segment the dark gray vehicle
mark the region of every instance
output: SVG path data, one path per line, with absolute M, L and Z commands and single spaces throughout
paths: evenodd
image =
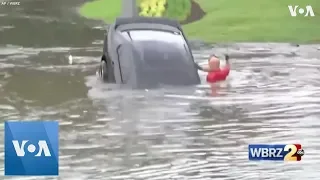
M 190 85 L 195 85 L 200 83 L 200 79 L 198 73 L 189 44 L 183 33 L 182 29 L 178 22 L 162 18 L 133 17 L 125 18 L 117 18 L 114 24 L 109 26 L 106 37 L 104 41 L 104 47 L 99 70 L 99 74 L 105 82 L 121 84 L 126 84 L 133 88 L 154 88 L 160 85 L 173 85 L 177 86 Z

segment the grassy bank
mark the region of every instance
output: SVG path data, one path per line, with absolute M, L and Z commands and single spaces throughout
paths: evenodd
M 243 0 L 239 1 L 231 0 L 195 0 L 207 14 L 199 21 L 189 24 L 183 26 L 186 33 L 191 39 L 200 39 L 209 42 L 264 42 L 268 41 L 277 42 L 290 42 L 305 43 L 320 42 L 320 0 L 283 0 L 279 1 L 261 0 Z M 120 15 L 121 5 L 121 1 L 109 0 L 98 0 L 85 4 L 80 10 L 81 14 L 89 18 L 98 19 L 102 19 L 108 22 L 112 22 L 116 17 Z M 303 17 L 301 14 L 296 17 L 291 17 L 289 12 L 288 5 L 298 5 L 303 8 L 307 5 L 311 5 L 316 17 Z M 173 18 L 181 20 L 181 14 L 172 9 L 170 13 L 166 12 L 165 16 L 174 16 Z M 180 14 L 178 15 L 171 15 L 173 14 Z
M 283 0 L 279 1 L 261 0 L 243 0 L 239 1 L 229 0 L 194 0 L 201 5 L 202 9 L 207 13 L 205 17 L 199 21 L 184 26 L 184 29 L 188 35 L 192 37 L 206 40 L 212 42 L 223 42 L 227 41 L 231 42 L 252 41 L 257 41 L 264 42 L 268 41 L 279 42 L 299 42 L 301 43 L 320 42 L 320 0 Z M 304 17 L 300 15 L 296 17 L 291 17 L 289 12 L 288 5 L 297 5 L 304 7 L 307 5 L 311 5 L 315 14 L 315 17 Z
M 80 14 L 88 18 L 96 19 L 100 19 L 105 21 L 108 23 L 112 22 L 113 21 L 120 15 L 121 11 L 121 0 L 96 0 L 94 1 L 85 3 L 80 9 Z
M 101 19 L 107 22 L 111 22 L 115 20 L 121 13 L 121 0 L 95 0 L 97 1 L 88 2 L 83 5 L 80 9 L 80 14 L 88 18 L 97 19 Z M 166 3 L 166 7 L 164 13 L 161 12 L 161 15 L 174 19 L 181 21 L 182 21 L 187 18 L 187 17 L 190 13 L 191 9 L 191 4 L 190 0 L 159 0 L 157 1 L 162 1 Z M 143 11 L 143 4 L 141 7 L 141 3 L 150 1 L 151 9 L 147 10 L 152 11 L 155 6 L 154 2 L 157 2 L 154 0 L 137 0 L 137 8 L 139 8 Z M 155 12 L 151 14 L 154 16 L 158 16 L 157 13 L 157 9 L 155 9 Z M 146 15 L 144 16 L 149 16 L 148 13 L 140 13 Z M 146 4 L 149 5 L 149 3 Z

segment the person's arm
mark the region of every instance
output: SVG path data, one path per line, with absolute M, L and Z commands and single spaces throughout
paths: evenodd
M 225 76 L 228 76 L 230 71 L 230 68 L 229 57 L 230 56 L 226 55 L 225 56 L 226 65 L 225 66 L 221 71 Z
M 202 71 L 209 72 L 210 72 L 210 70 L 209 66 L 203 66 L 202 69 Z
M 230 59 L 229 55 L 225 55 L 226 67 L 229 68 L 230 68 L 229 57 Z
M 210 71 L 210 68 L 207 66 L 202 66 L 202 68 L 199 64 L 195 63 L 196 68 L 203 71 L 208 72 Z

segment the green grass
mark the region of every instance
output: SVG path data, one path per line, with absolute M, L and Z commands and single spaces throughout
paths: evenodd
M 320 42 L 320 0 L 238 0 L 195 0 L 207 14 L 199 21 L 182 26 L 190 39 L 200 39 L 209 42 L 284 42 L 311 43 Z M 121 7 L 121 0 L 95 0 L 97 1 L 87 3 L 79 9 L 81 14 L 89 18 L 98 19 L 102 19 L 108 22 L 112 22 L 116 17 L 120 15 Z M 288 9 L 288 5 L 297 5 L 304 7 L 311 4 L 316 17 L 302 17 L 304 16 L 291 17 Z M 179 20 L 183 19 L 183 12 L 187 8 L 176 7 L 178 12 L 168 9 L 165 16 L 173 17 Z M 179 0 L 168 0 L 172 3 Z
M 95 0 L 97 1 L 88 2 L 83 5 L 80 9 L 80 14 L 88 18 L 97 19 L 101 19 L 106 21 L 107 22 L 111 22 L 115 20 L 116 18 L 117 17 L 121 15 L 121 9 L 122 11 L 121 4 L 122 6 L 121 0 Z
M 193 38 L 203 39 L 208 42 L 264 42 L 268 41 L 277 42 L 288 42 L 307 43 L 320 42 L 320 0 L 241 0 L 237 1 L 233 0 L 194 0 L 201 5 L 202 9 L 207 13 L 205 17 L 199 21 L 184 26 L 187 35 Z M 305 7 L 307 5 L 311 5 L 315 14 L 315 17 L 302 17 L 304 16 L 291 17 L 289 12 L 288 5 L 297 5 Z
M 120 14 L 121 16 L 121 7 L 122 3 L 121 0 L 95 0 L 97 1 L 88 2 L 83 5 L 80 9 L 80 14 L 88 18 L 105 20 L 107 22 L 111 22 L 115 20 Z M 191 4 L 189 0 L 168 0 L 168 6 L 165 13 L 165 16 L 170 18 L 179 20 L 180 21 L 184 20 L 190 14 L 191 8 Z M 138 7 L 141 0 L 137 0 L 137 7 Z
M 189 0 L 167 0 L 167 6 L 165 14 L 165 16 L 171 18 L 181 21 L 185 20 L 189 15 L 191 12 L 191 1 Z

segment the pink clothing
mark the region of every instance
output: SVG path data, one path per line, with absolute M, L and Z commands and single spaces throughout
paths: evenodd
M 212 83 L 214 83 L 220 81 L 224 81 L 227 77 L 228 76 L 230 71 L 230 67 L 228 66 L 227 66 L 223 68 L 218 70 L 218 71 L 209 72 L 207 76 L 207 82 Z

